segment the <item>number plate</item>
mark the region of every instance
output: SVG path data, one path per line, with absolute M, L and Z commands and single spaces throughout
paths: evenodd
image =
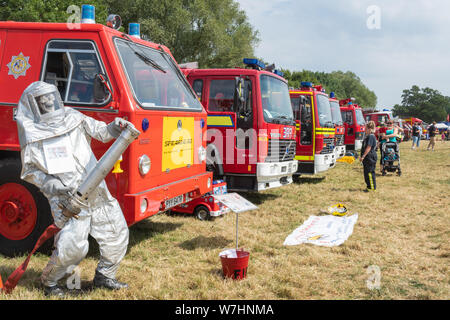
M 184 196 L 182 195 L 180 195 L 178 196 L 165 201 L 165 209 L 166 209 L 179 205 L 179 204 L 183 203 Z

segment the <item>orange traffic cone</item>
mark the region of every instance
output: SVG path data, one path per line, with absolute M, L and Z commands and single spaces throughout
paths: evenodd
M 3 285 L 1 275 L 0 276 L 0 292 L 3 291 Z

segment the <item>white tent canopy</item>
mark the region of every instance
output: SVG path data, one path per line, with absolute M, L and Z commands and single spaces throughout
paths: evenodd
M 442 123 L 438 123 L 434 126 L 436 126 L 436 128 L 441 129 L 448 129 L 448 126 L 446 124 Z

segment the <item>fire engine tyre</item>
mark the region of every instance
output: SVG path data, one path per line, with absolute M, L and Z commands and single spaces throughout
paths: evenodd
M 8 158 L 0 160 L 0 254 L 11 257 L 25 254 L 31 251 L 42 233 L 53 221 L 53 219 L 48 201 L 44 195 L 34 186 L 20 179 L 21 163 L 19 158 Z M 49 239 L 41 247 L 39 251 L 48 253 L 51 248 L 53 243 L 53 239 Z
M 194 213 L 197 218 L 202 221 L 208 220 L 211 218 L 209 209 L 205 206 L 201 205 L 201 206 L 196 207 Z

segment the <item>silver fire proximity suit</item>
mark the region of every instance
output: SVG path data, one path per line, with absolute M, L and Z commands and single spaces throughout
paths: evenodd
M 116 121 L 107 124 L 93 119 L 71 108 L 64 106 L 57 88 L 53 85 L 38 81 L 33 83 L 26 88 L 20 99 L 17 114 L 17 121 L 21 152 L 22 167 L 21 178 L 39 188 L 49 201 L 55 225 L 61 229 L 55 237 L 55 248 L 48 264 L 42 273 L 41 280 L 45 287 L 54 287 L 65 274 L 69 267 L 77 266 L 88 253 L 88 237 L 89 233 L 99 243 L 100 259 L 96 272 L 110 279 L 114 279 L 120 263 L 126 253 L 129 236 L 128 228 L 119 204 L 111 195 L 104 180 L 95 190 L 94 194 L 89 197 L 88 208 L 83 208 L 78 219 L 65 215 L 58 205 L 67 192 L 75 190 L 98 161 L 90 148 L 91 137 L 106 143 L 120 134 L 120 127 Z

